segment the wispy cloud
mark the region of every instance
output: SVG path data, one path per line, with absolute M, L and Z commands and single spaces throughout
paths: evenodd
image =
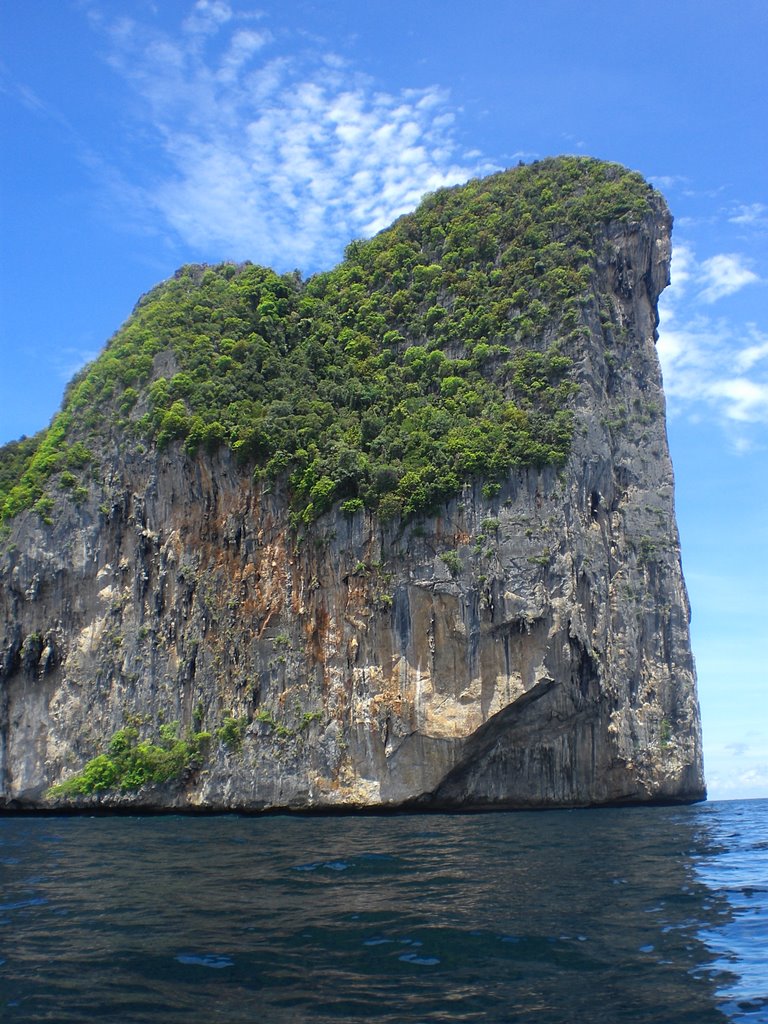
M 717 769 L 713 772 L 707 772 L 707 783 L 709 799 L 715 800 L 763 798 L 768 790 L 768 763 L 759 763 L 740 771 L 729 770 L 725 764 L 719 764 Z
M 707 772 L 708 791 L 711 799 L 724 799 L 758 797 L 764 797 L 768 790 L 768 742 L 764 734 L 753 731 L 721 746 L 714 746 L 710 752 L 711 760 Z
M 702 288 L 700 294 L 701 299 L 707 303 L 713 303 L 740 290 L 744 287 L 759 281 L 758 275 L 747 266 L 744 257 L 739 254 L 718 254 L 704 261 L 700 266 Z
M 666 192 L 674 189 L 688 182 L 688 178 L 678 175 L 656 175 L 654 176 L 649 176 L 649 180 L 656 188 Z
M 748 744 L 741 742 L 735 742 L 726 745 L 725 750 L 737 757 L 747 754 L 749 750 Z
M 39 117 L 54 122 L 71 135 L 75 134 L 71 124 L 54 104 L 38 95 L 30 86 L 23 82 L 16 80 L 4 63 L 0 59 L 0 94 L 5 94 Z
M 65 346 L 59 350 L 53 361 L 53 367 L 61 380 L 66 382 L 71 380 L 75 373 L 98 356 L 98 350 L 91 348 L 79 348 L 71 346 Z
M 106 37 L 110 65 L 131 85 L 140 102 L 138 115 L 165 162 L 165 170 L 144 183 L 144 198 L 190 246 L 234 258 L 248 258 L 282 267 L 314 268 L 335 259 L 351 238 L 376 232 L 416 204 L 423 193 L 492 169 L 478 154 L 460 151 L 448 94 L 438 86 L 391 93 L 378 90 L 374 81 L 322 46 L 296 50 L 297 36 L 286 50 L 265 20 L 239 13 L 225 0 L 197 0 L 172 35 L 136 18 L 109 19 L 96 7 L 93 24 Z
M 671 415 L 682 412 L 692 418 L 714 415 L 731 430 L 737 447 L 747 447 L 751 439 L 740 429 L 752 424 L 768 424 L 768 336 L 754 323 L 737 326 L 726 317 L 702 313 L 701 302 L 710 305 L 748 285 L 757 283 L 759 278 L 738 254 L 719 254 L 699 262 L 690 246 L 677 245 L 673 253 L 671 286 L 661 298 L 658 350 L 664 374 L 665 389 Z
M 768 361 L 768 336 L 760 333 L 756 328 L 752 328 L 752 334 L 754 339 L 754 343 L 748 345 L 736 354 L 735 367 L 742 372 L 746 372 L 764 360 Z
M 743 225 L 753 225 L 764 226 L 768 225 L 768 206 L 759 202 L 748 204 L 739 204 L 729 217 L 731 223 Z
M 733 377 L 726 379 L 712 382 L 709 389 L 710 396 L 715 399 L 723 399 L 727 415 L 730 419 L 740 422 L 753 422 L 759 420 L 768 421 L 768 383 L 760 383 L 740 377 Z

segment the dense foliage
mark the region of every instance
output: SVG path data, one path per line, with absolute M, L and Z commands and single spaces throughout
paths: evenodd
M 0 509 L 2 509 L 9 493 L 18 483 L 28 468 L 31 460 L 36 451 L 42 436 L 38 434 L 33 437 L 23 437 L 16 441 L 11 442 L 0 448 Z
M 108 752 L 98 755 L 87 763 L 81 771 L 66 781 L 51 788 L 50 796 L 90 795 L 97 792 L 118 789 L 124 791 L 138 788 L 146 784 L 166 782 L 179 779 L 202 764 L 205 750 L 211 738 L 210 734 L 205 732 L 190 733 L 184 739 L 178 736 L 178 722 L 160 725 L 159 743 L 139 739 L 139 731 L 133 726 L 127 726 L 114 734 L 109 744 Z
M 45 516 L 47 480 L 73 473 L 72 461 L 88 464 L 90 435 L 105 431 L 105 409 L 116 411 L 108 428 L 161 447 L 181 442 L 189 456 L 226 445 L 259 475 L 288 479 L 295 518 L 310 521 L 339 501 L 349 514 L 365 506 L 385 518 L 430 510 L 474 477 L 493 488 L 513 466 L 561 463 L 567 458 L 572 430 L 570 360 L 562 351 L 584 329 L 583 308 L 590 300 L 596 253 L 604 222 L 639 219 L 648 213 L 651 190 L 640 177 L 615 165 L 579 158 L 561 158 L 525 166 L 427 196 L 417 210 L 369 241 L 352 242 L 341 265 L 303 283 L 298 273 L 282 275 L 252 264 L 185 268 L 144 297 L 100 358 L 71 383 L 62 412 L 31 455 L 16 457 L 17 484 L 0 493 L 5 518 L 32 504 Z

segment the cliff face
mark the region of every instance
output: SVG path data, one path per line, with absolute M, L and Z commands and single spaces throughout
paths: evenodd
M 573 362 L 573 436 L 566 464 L 511 468 L 495 489 L 474 478 L 430 515 L 385 520 L 365 508 L 343 513 L 337 503 L 300 535 L 290 525 L 287 479 L 253 479 L 223 446 L 213 454 L 183 455 L 178 444 L 112 449 L 105 433 L 99 481 L 78 504 L 57 496 L 51 516 L 25 511 L 12 519 L 0 566 L 0 807 L 97 806 L 229 809 L 368 807 L 535 807 L 703 798 L 704 794 L 698 708 L 688 629 L 689 611 L 681 570 L 660 373 L 655 349 L 656 301 L 668 278 L 670 218 L 659 196 L 641 218 L 608 220 L 595 228 L 591 299 L 581 305 L 581 326 L 562 349 Z M 111 735 L 128 725 L 147 738 L 170 722 L 213 734 L 201 753 L 171 780 L 132 787 L 106 786 L 84 796 L 47 793 L 106 749 Z M 155 356 L 154 375 L 174 371 L 172 352 Z

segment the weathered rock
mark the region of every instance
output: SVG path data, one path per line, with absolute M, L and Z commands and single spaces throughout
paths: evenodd
M 660 374 L 655 348 L 656 300 L 668 277 L 670 219 L 662 201 L 642 223 L 610 225 L 595 271 L 595 301 L 585 314 L 588 330 L 568 345 L 579 386 L 572 451 L 565 469 L 516 470 L 493 498 L 471 485 L 433 517 L 412 524 L 383 524 L 368 513 L 326 513 L 299 545 L 288 527 L 288 496 L 280 485 L 255 485 L 226 453 L 190 459 L 174 448 L 115 456 L 101 494 L 78 506 L 62 499 L 49 526 L 31 511 L 18 516 L 0 566 L 0 807 L 86 806 L 247 810 L 415 806 L 420 808 L 551 807 L 623 802 L 698 800 L 704 796 L 699 719 L 688 627 L 689 609 L 681 571 Z M 149 734 L 160 720 L 215 731 L 228 715 L 243 723 L 241 743 L 212 742 L 203 765 L 169 784 L 56 800 L 45 792 L 103 750 L 114 732 L 131 721 Z M 600 322 L 600 302 L 611 309 L 611 326 Z

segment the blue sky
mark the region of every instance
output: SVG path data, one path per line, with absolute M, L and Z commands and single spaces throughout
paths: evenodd
M 660 338 L 685 572 L 693 610 L 692 626 L 705 734 L 705 763 L 711 798 L 768 796 L 768 145 L 766 141 L 768 6 L 761 0 L 579 0 L 488 0 L 475 6 L 438 0 L 269 0 L 0 0 L 0 106 L 4 155 L 0 169 L 0 443 L 44 427 L 58 407 L 66 380 L 102 347 L 142 293 L 186 262 L 244 259 L 307 273 L 333 265 L 350 239 L 370 234 L 415 205 L 423 192 L 516 163 L 559 153 L 581 153 L 618 161 L 642 173 L 664 192 L 675 216 L 673 284 L 663 297 Z

